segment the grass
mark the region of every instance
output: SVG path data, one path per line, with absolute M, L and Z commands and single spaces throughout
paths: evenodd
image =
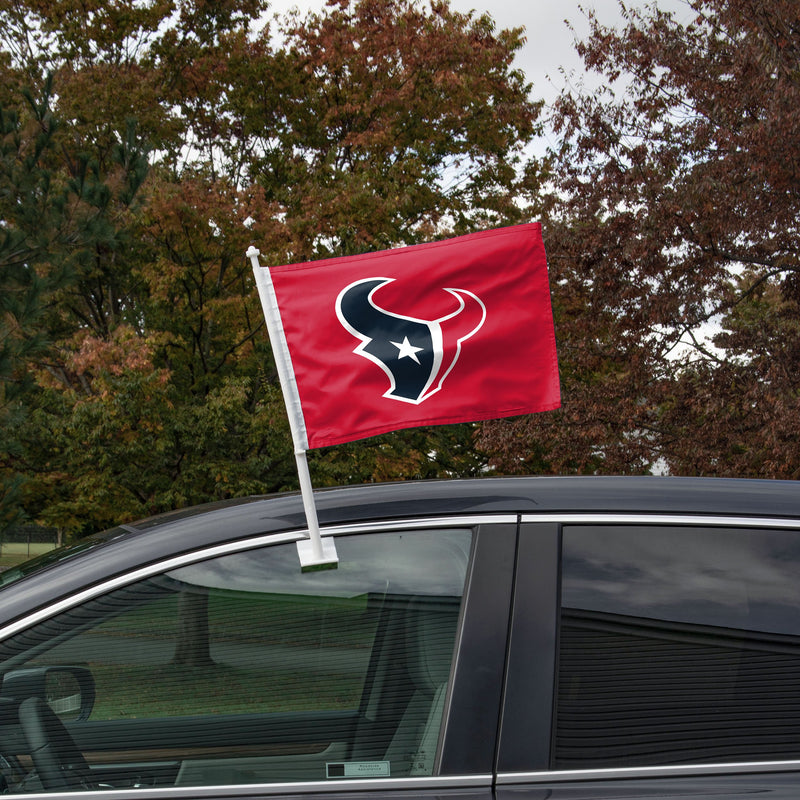
M 358 706 L 364 676 L 331 674 L 320 676 L 303 676 L 294 671 L 245 670 L 222 665 L 186 668 L 168 664 L 155 667 L 101 666 L 89 664 L 97 685 L 97 698 L 91 719 L 152 718 L 152 717 L 348 709 Z
M 17 566 L 28 560 L 51 550 L 55 549 L 55 545 L 48 543 L 15 543 L 3 542 L 0 546 L 0 570 Z
M 364 665 L 375 634 L 377 618 L 368 608 L 366 598 L 342 599 L 213 592 L 209 595 L 207 617 L 210 641 L 226 647 L 226 663 L 203 666 L 181 666 L 169 663 L 180 633 L 179 595 L 161 597 L 138 607 L 134 607 L 78 635 L 70 644 L 73 653 L 77 648 L 93 674 L 96 685 L 96 700 L 92 719 L 138 718 L 208 714 L 351 709 L 358 705 L 365 675 L 355 672 L 305 671 L 295 666 L 304 659 L 325 663 L 325 648 L 349 648 L 364 654 Z M 291 669 L 280 665 L 281 653 L 291 657 Z M 141 663 L 143 653 L 153 652 L 152 663 Z
M 211 592 L 208 605 L 208 625 L 211 638 L 220 641 L 234 641 L 254 643 L 306 646 L 333 646 L 354 647 L 371 646 L 375 620 L 368 609 L 366 596 L 345 599 L 225 592 Z M 177 635 L 179 623 L 178 594 L 150 601 L 147 605 L 127 611 L 97 626 L 92 630 L 106 635 L 127 636 L 172 637 Z

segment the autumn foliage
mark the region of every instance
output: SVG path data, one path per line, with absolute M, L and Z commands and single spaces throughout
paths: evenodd
M 625 11 L 626 26 L 611 31 L 592 18 L 592 35 L 578 47 L 587 66 L 603 75 L 604 90 L 564 92 L 554 110 L 554 126 L 561 139 L 553 174 L 558 196 L 549 228 L 548 244 L 561 355 L 564 407 L 556 414 L 486 426 L 482 440 L 502 468 L 516 470 L 641 472 L 799 478 L 798 428 L 800 215 L 800 6 L 791 0 L 693 0 L 677 18 L 656 10 Z
M 0 0 L 0 425 L 0 526 L 23 515 L 77 534 L 185 504 L 294 487 L 296 481 L 286 419 L 245 249 L 255 241 L 268 264 L 368 251 L 534 219 L 545 222 L 564 404 L 557 412 L 484 424 L 407 431 L 311 454 L 315 484 L 514 472 L 641 472 L 798 477 L 800 353 L 800 8 L 794 0 L 690 0 L 682 14 L 628 10 L 620 30 L 592 18 L 591 36 L 577 46 L 588 70 L 601 75 L 601 89 L 566 90 L 547 114 L 555 147 L 546 159 L 530 156 L 543 120 L 541 105 L 513 62 L 523 31 L 497 30 L 489 16 L 455 13 L 444 0 L 331 0 L 320 13 L 271 18 L 265 1 Z
M 518 221 L 524 147 L 536 133 L 539 108 L 511 61 L 522 40 L 520 31 L 497 31 L 488 17 L 454 13 L 446 4 L 391 0 L 330 3 L 322 13 L 272 20 L 262 0 L 220 3 L 119 0 L 5 3 L 0 2 L 0 106 L 3 110 L 0 228 L 0 278 L 3 282 L 2 423 L 13 432 L 0 447 L 6 522 L 20 512 L 75 534 L 190 503 L 292 488 L 296 480 L 287 424 L 246 250 L 255 241 L 268 264 L 393 246 Z M 314 454 L 312 468 L 316 484 L 478 472 L 486 460 L 475 453 L 470 427 L 416 433 Z

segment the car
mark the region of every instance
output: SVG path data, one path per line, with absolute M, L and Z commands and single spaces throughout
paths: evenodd
M 0 574 L 0 767 L 3 793 L 164 798 L 282 797 L 322 799 L 581 800 L 592 798 L 795 798 L 800 795 L 800 484 L 793 482 L 644 476 L 495 478 L 371 485 L 318 491 L 315 499 L 324 542 L 334 542 L 337 561 L 309 570 L 302 566 L 298 548 L 308 537 L 301 498 L 293 494 L 231 501 L 168 514 L 101 533 Z

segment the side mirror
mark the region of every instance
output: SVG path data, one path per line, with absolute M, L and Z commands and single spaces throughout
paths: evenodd
M 36 696 L 44 700 L 62 721 L 82 721 L 88 719 L 95 701 L 95 683 L 89 668 L 78 666 L 40 666 L 10 671 L 3 676 L 0 696 L 4 701 L 13 700 L 18 703 L 29 697 Z

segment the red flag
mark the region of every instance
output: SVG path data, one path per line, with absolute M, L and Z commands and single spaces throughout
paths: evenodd
M 294 385 L 284 388 L 296 428 L 296 447 L 313 448 L 337 444 L 408 427 L 491 419 L 552 409 L 560 405 L 558 373 L 545 252 L 539 223 L 481 232 L 449 240 L 354 256 L 256 270 L 265 310 L 277 303 L 282 354 Z

